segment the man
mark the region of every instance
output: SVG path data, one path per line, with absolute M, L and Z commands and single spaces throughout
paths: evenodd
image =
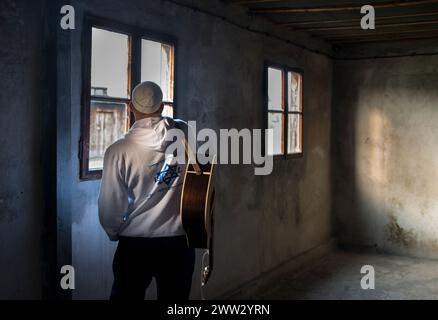
M 175 128 L 177 122 L 161 116 L 164 107 L 163 94 L 159 86 L 152 82 L 143 82 L 134 89 L 129 107 L 135 118 L 136 122 L 126 136 L 109 147 L 105 153 L 103 174 L 99 199 L 99 217 L 102 226 L 112 241 L 119 241 L 113 264 L 114 282 L 110 299 L 144 299 L 145 292 L 153 277 L 156 279 L 158 300 L 187 300 L 189 297 L 195 260 L 194 250 L 188 248 L 184 232 L 179 215 L 179 208 L 185 167 L 181 164 L 176 164 L 172 156 L 166 155 L 166 149 L 170 143 L 166 138 L 168 131 Z M 177 128 L 182 130 L 183 122 L 178 122 Z M 189 131 L 184 127 L 184 132 Z

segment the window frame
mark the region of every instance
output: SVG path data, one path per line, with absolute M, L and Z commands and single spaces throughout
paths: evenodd
M 128 35 L 130 44 L 128 68 L 129 68 L 128 83 L 129 94 L 130 96 L 136 84 L 140 83 L 141 79 L 142 55 L 142 40 L 149 40 L 158 42 L 169 45 L 173 47 L 173 102 L 166 101 L 165 104 L 172 105 L 174 118 L 178 113 L 177 106 L 177 54 L 178 46 L 176 37 L 166 34 L 137 27 L 108 19 L 90 15 L 84 16 L 84 28 L 82 34 L 82 84 L 81 127 L 78 156 L 80 165 L 80 170 L 79 177 L 81 181 L 98 180 L 102 178 L 102 170 L 89 170 L 89 163 L 90 125 L 90 116 L 92 96 L 91 91 L 92 43 L 92 29 L 97 28 L 122 34 Z M 129 103 L 130 98 L 99 97 L 95 100 L 116 102 Z M 128 118 L 128 124 L 129 128 L 135 122 L 131 113 Z
M 265 61 L 263 75 L 264 79 L 263 84 L 264 95 L 263 112 L 263 127 L 268 130 L 269 126 L 268 119 L 270 113 L 278 113 L 283 115 L 283 131 L 284 137 L 282 153 L 277 155 L 273 155 L 274 159 L 298 159 L 304 157 L 304 140 L 303 136 L 304 130 L 303 131 L 304 121 L 304 103 L 303 99 L 304 93 L 304 72 L 302 68 L 294 67 L 289 67 L 288 65 L 277 63 L 270 61 Z M 269 78 L 268 76 L 269 68 L 280 70 L 282 73 L 282 98 L 283 110 L 279 111 L 269 110 L 269 94 L 268 90 L 269 86 Z M 301 95 L 300 100 L 301 108 L 301 112 L 293 111 L 289 111 L 288 93 L 289 87 L 287 76 L 289 72 L 299 73 L 301 77 Z M 300 129 L 300 136 L 301 152 L 288 154 L 288 143 L 290 138 L 288 133 L 289 121 L 289 114 L 296 114 L 301 116 Z M 263 145 L 263 150 L 265 150 L 265 145 Z

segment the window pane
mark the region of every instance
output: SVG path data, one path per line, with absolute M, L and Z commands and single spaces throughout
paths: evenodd
M 100 170 L 103 168 L 103 159 L 105 151 L 109 146 L 124 136 L 127 131 L 128 126 L 127 105 L 123 103 L 113 102 L 92 101 L 90 109 L 90 130 L 89 153 L 89 171 Z
M 273 139 L 274 137 L 273 154 L 271 155 L 279 155 L 283 154 L 283 147 L 284 141 L 283 136 L 284 138 L 283 131 L 283 114 L 281 113 L 268 113 L 268 129 L 273 129 Z
M 302 151 L 301 135 L 302 129 L 301 131 L 302 125 L 302 115 L 298 114 L 289 114 L 288 123 L 288 154 L 292 154 L 301 153 Z
M 173 118 L 174 117 L 174 113 L 173 106 L 171 105 L 165 104 L 163 111 L 162 116 L 167 117 Z
M 300 112 L 302 111 L 302 103 L 301 99 L 302 91 L 302 78 L 301 74 L 293 72 L 289 72 L 288 75 L 288 86 L 289 90 L 288 95 L 288 99 L 289 111 L 293 111 Z
M 163 99 L 167 102 L 173 102 L 174 96 L 174 50 L 173 46 L 153 41 L 142 39 L 142 60 L 141 81 L 153 81 L 161 87 L 164 96 Z
M 95 90 L 98 95 L 105 95 L 113 97 L 129 98 L 129 75 L 129 36 L 96 28 L 92 28 L 92 48 L 91 85 Z
M 272 68 L 268 68 L 268 109 L 271 110 L 279 110 L 279 111 L 283 110 L 282 87 L 282 71 L 277 69 Z

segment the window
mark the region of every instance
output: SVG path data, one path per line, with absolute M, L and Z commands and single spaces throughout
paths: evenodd
M 302 72 L 291 68 L 275 65 L 268 65 L 266 68 L 267 93 L 266 94 L 267 99 L 266 106 L 267 113 L 266 122 L 267 128 L 273 129 L 274 141 L 272 151 L 270 155 L 279 156 L 294 157 L 302 155 L 302 124 L 303 120 L 302 103 Z
M 127 110 L 133 88 L 142 81 L 155 81 L 163 90 L 165 108 L 163 112 L 164 116 L 173 117 L 175 113 L 174 105 L 175 51 L 174 41 L 168 37 L 156 37 L 133 28 L 96 20 L 89 19 L 87 26 L 88 33 L 85 37 L 84 55 L 87 59 L 84 64 L 84 106 L 80 147 L 81 173 L 81 179 L 99 179 L 102 173 L 104 153 L 109 146 L 124 136 L 130 128 L 133 119 Z
M 174 83 L 174 51 L 173 46 L 149 40 L 142 39 L 142 58 L 141 81 L 152 81 L 158 84 L 162 88 L 165 107 L 163 114 L 169 117 L 173 117 Z
M 130 62 L 129 58 L 130 54 L 130 44 L 131 40 L 128 35 L 108 31 L 96 28 L 92 28 L 91 83 L 91 96 L 89 118 L 89 143 L 88 166 L 89 171 L 98 171 L 102 169 L 103 165 L 103 157 L 106 149 L 114 142 L 122 137 L 127 131 L 129 124 L 129 118 L 127 108 L 130 95 Z

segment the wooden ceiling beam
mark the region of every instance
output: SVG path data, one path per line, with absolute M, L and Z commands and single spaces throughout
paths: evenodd
M 354 23 L 360 23 L 360 17 L 355 19 L 349 19 L 327 20 L 315 20 L 296 22 L 280 23 L 276 23 L 279 25 L 285 27 L 298 27 L 311 25 L 322 24 L 331 24 Z M 409 14 L 395 15 L 379 17 L 379 16 L 376 17 L 376 21 L 383 21 L 396 19 L 407 18 L 421 17 L 434 16 L 438 15 L 438 11 L 434 12 L 429 12 Z M 299 28 L 304 29 L 305 28 Z
M 436 29 L 423 29 L 413 30 L 391 31 L 386 32 L 370 33 L 361 33 L 347 34 L 333 35 L 315 36 L 318 38 L 322 38 L 328 41 L 337 40 L 335 39 L 356 38 L 361 38 L 384 36 L 392 35 L 405 34 L 419 33 L 432 32 L 438 32 L 438 29 L 434 28 Z
M 284 0 L 226 0 L 225 2 L 233 4 L 246 5 L 261 3 L 265 3 L 280 2 L 284 2 Z
M 420 40 L 423 40 L 438 39 L 438 32 L 437 34 L 421 36 L 409 37 L 395 38 L 397 37 L 389 37 L 370 39 L 352 39 L 336 41 L 330 42 L 333 44 L 339 45 L 354 44 L 369 43 L 386 42 L 402 42 L 407 41 L 412 42 Z
M 280 26 L 285 27 L 297 27 L 310 25 L 321 24 L 330 24 L 343 23 L 356 22 L 360 22 L 360 19 L 339 19 L 337 20 L 314 20 L 306 21 L 296 22 L 276 23 Z
M 376 28 L 386 28 L 401 27 L 412 26 L 427 25 L 431 25 L 438 24 L 438 20 L 425 20 L 423 21 L 417 21 L 397 23 L 380 24 L 376 24 Z M 321 32 L 341 30 L 361 30 L 361 29 L 360 25 L 352 25 L 354 26 L 349 25 L 349 26 L 324 27 L 313 28 L 299 29 L 308 32 Z M 368 30 L 365 32 L 372 32 L 372 30 Z
M 338 5 L 329 5 L 317 7 L 300 7 L 296 8 L 290 7 L 272 8 L 256 8 L 251 10 L 252 13 L 259 14 L 265 14 L 288 13 L 314 13 L 333 12 L 352 11 L 356 10 L 360 10 L 364 4 L 340 4 Z M 394 1 L 378 3 L 374 3 L 372 4 L 375 9 L 390 8 L 417 6 L 421 5 L 438 3 L 438 0 L 418 0 L 414 1 L 406 1 L 402 2 L 398 1 Z

